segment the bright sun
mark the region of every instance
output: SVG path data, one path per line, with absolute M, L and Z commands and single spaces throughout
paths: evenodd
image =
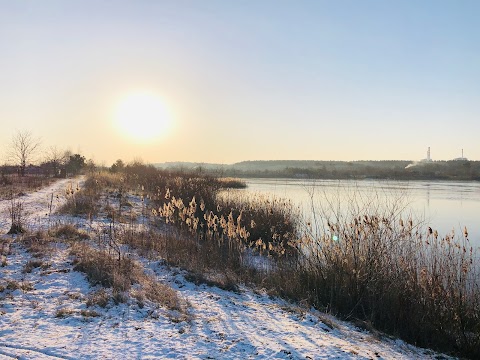
M 170 115 L 161 98 L 157 95 L 147 92 L 135 92 L 128 95 L 121 100 L 116 107 L 114 117 L 116 127 L 123 133 L 134 140 L 141 142 L 147 142 L 155 140 L 166 134 L 170 124 Z

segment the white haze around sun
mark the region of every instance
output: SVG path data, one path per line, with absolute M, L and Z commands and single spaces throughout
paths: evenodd
M 157 94 L 144 91 L 139 91 L 130 93 L 122 98 L 115 107 L 114 116 L 114 125 L 121 134 L 132 141 L 142 143 L 151 142 L 159 140 L 167 135 L 171 124 L 171 116 L 162 98 Z

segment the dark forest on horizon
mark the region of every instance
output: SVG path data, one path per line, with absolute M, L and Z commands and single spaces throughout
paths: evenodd
M 360 161 L 347 161 L 273 160 L 267 161 L 244 161 L 230 165 L 216 164 L 178 162 L 155 164 L 157 167 L 170 169 L 205 172 L 222 176 L 247 177 L 276 178 L 344 179 L 379 179 L 402 180 L 473 180 L 480 181 L 480 161 L 457 160 L 443 161 L 425 161 L 415 162 L 404 160 Z

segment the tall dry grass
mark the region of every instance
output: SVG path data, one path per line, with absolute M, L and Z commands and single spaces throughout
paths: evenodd
M 145 298 L 169 309 L 181 312 L 186 320 L 186 307 L 173 289 L 165 284 L 159 282 L 153 277 L 145 274 L 143 267 L 128 256 L 122 256 L 118 258 L 116 253 L 112 252 L 107 249 L 95 249 L 85 243 L 73 243 L 71 249 L 71 254 L 74 255 L 74 269 L 82 272 L 86 274 L 87 278 L 92 285 L 100 284 L 104 287 L 112 289 L 112 299 L 116 302 L 123 302 L 127 301 L 129 295 L 134 296 L 139 301 Z M 101 291 L 102 296 L 96 295 L 97 301 L 91 301 L 92 305 L 96 303 L 106 306 L 109 300 L 106 291 Z M 132 289 L 134 285 L 138 285 L 136 289 Z
M 29 175 L 22 177 L 18 175 L 12 175 L 0 174 L 0 199 L 10 199 L 15 196 L 37 190 L 47 186 L 52 183 L 56 179 L 48 177 L 35 175 Z
M 478 252 L 471 246 L 466 229 L 463 234 L 439 234 L 422 220 L 410 214 L 404 200 L 400 197 L 391 202 L 382 199 L 381 193 L 369 198 L 354 192 L 348 199 L 323 199 L 312 222 L 303 222 L 296 209 L 283 200 L 228 198 L 219 196 L 221 186 L 210 178 L 194 174 L 161 172 L 146 166 L 126 169 L 125 182 L 132 189 L 140 189 L 151 206 L 151 215 L 161 219 L 161 227 L 148 231 L 131 231 L 119 236 L 118 240 L 191 271 L 194 279 L 228 288 L 235 288 L 235 284 L 242 282 L 266 288 L 270 293 L 280 295 L 333 313 L 349 320 L 353 320 L 402 338 L 414 344 L 430 347 L 472 358 L 480 358 L 480 265 Z
M 339 199 L 324 198 L 319 212 L 320 230 L 316 236 L 304 235 L 303 244 L 306 253 L 298 275 L 306 288 L 300 290 L 315 306 L 328 308 L 348 319 L 360 319 L 376 328 L 404 339 L 412 343 L 458 353 L 467 356 L 476 357 L 480 355 L 480 256 L 470 243 L 467 230 L 462 234 L 447 234 L 443 236 L 407 211 L 406 200 L 400 197 L 390 202 L 378 193 L 369 198 L 354 192 L 350 197 Z
M 96 172 L 89 175 L 81 189 L 78 184 L 69 184 L 65 189 L 64 195 L 67 201 L 66 200 L 65 204 L 57 211 L 62 214 L 67 214 L 75 216 L 86 216 L 90 218 L 97 215 L 101 209 L 100 202 L 101 195 L 106 192 L 115 193 L 116 196 L 121 197 L 126 190 L 124 178 L 119 174 L 113 174 L 106 172 Z

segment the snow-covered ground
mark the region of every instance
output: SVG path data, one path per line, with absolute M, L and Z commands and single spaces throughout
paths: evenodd
M 54 213 L 57 208 L 67 201 L 66 190 L 70 188 L 75 189 L 83 184 L 84 177 L 79 177 L 74 179 L 62 179 L 57 181 L 51 185 L 35 192 L 25 194 L 16 198 L 16 201 L 21 203 L 23 207 L 26 220 L 31 227 L 43 227 L 48 224 L 49 216 Z M 9 212 L 12 204 L 10 200 L 0 201 L 0 234 L 5 234 L 10 229 L 11 223 Z
M 97 289 L 90 286 L 83 274 L 73 270 L 66 244 L 55 244 L 44 260 L 50 267 L 34 269 L 31 273 L 21 273 L 25 265 L 33 257 L 18 243 L 14 242 L 7 257 L 7 265 L 0 268 L 0 286 L 8 281 L 32 285 L 32 290 L 6 289 L 0 292 L 0 359 L 145 359 L 168 358 L 193 359 L 395 359 L 438 358 L 438 354 L 408 345 L 401 341 L 380 338 L 327 315 L 311 310 L 305 310 L 279 299 L 270 298 L 266 293 L 242 287 L 235 293 L 204 285 L 196 285 L 185 280 L 182 270 L 168 268 L 160 261 L 151 261 L 138 257 L 138 262 L 160 281 L 170 285 L 188 305 L 189 320 L 179 322 L 166 315 L 167 311 L 153 311 L 151 306 L 140 307 L 135 301 L 117 305 L 111 304 L 107 308 L 91 307 L 100 316 L 92 317 L 87 315 L 86 298 Z M 48 195 L 64 192 L 69 180 L 62 180 L 46 189 L 24 196 L 24 207 L 39 224 L 48 219 Z M 0 201 L 0 228 L 3 234 L 9 230 L 8 215 L 3 209 L 9 205 Z M 67 316 L 57 317 L 63 311 Z

